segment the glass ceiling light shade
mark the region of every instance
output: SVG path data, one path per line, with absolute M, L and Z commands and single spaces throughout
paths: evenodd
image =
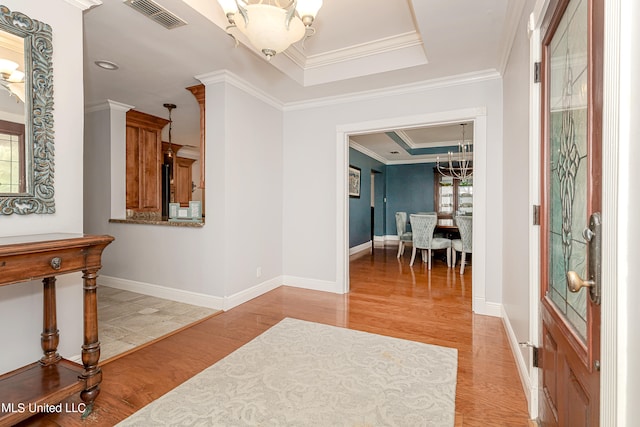
M 311 26 L 319 9 L 322 4 L 322 0 L 218 0 L 230 24 L 227 28 L 227 32 L 235 38 L 228 30 L 236 28 L 245 35 L 251 44 L 269 59 L 275 55 L 285 50 L 292 44 L 306 37 L 312 36 L 316 32 Z
M 15 62 L 10 60 L 0 58 L 0 86 L 6 90 L 10 95 L 14 95 L 19 101 L 20 99 L 23 103 L 25 98 L 24 77 L 24 72 L 17 70 L 19 65 Z
M 305 26 L 310 26 L 322 5 L 322 0 L 298 0 L 296 6 L 296 10 L 301 18 Z
M 473 174 L 472 154 L 473 152 L 472 141 L 466 141 L 465 136 L 465 128 L 468 123 L 461 123 L 462 129 L 462 140 L 458 144 L 458 149 L 457 153 L 450 151 L 447 153 L 448 167 L 441 167 L 439 155 L 436 160 L 437 164 L 436 166 L 439 173 L 444 176 L 456 177 L 462 181 L 466 181 L 472 178 Z

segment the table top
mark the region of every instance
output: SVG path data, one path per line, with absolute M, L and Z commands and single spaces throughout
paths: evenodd
M 21 235 L 15 236 L 0 237 L 0 245 L 25 244 L 23 243 L 39 242 L 52 241 L 76 238 L 81 238 L 85 235 L 81 233 L 49 233 L 47 234 Z
M 458 228 L 455 224 L 453 219 L 439 219 L 437 223 L 437 227 L 440 228 L 447 228 L 456 229 Z
M 78 233 L 51 233 L 47 234 L 23 235 L 14 236 L 0 237 L 0 256 L 11 255 L 22 253 L 37 251 L 55 250 L 67 247 L 84 247 L 103 244 L 105 246 L 115 239 L 111 236 L 105 235 L 89 235 Z

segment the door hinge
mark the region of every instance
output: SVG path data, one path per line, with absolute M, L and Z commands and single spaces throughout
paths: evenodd
M 541 366 L 540 353 L 540 349 L 537 347 L 532 347 L 532 366 L 536 368 L 540 368 Z
M 534 83 L 540 83 L 541 81 L 541 62 L 535 62 L 534 65 Z
M 540 205 L 533 205 L 533 225 L 540 225 Z
M 532 349 L 532 366 L 538 368 L 542 367 L 541 366 L 540 353 L 540 348 L 527 341 L 528 342 L 520 342 L 518 343 L 519 345 L 524 347 L 528 347 Z

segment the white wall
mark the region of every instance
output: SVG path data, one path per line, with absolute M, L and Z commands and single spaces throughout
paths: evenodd
M 640 416 L 640 366 L 637 361 L 640 350 L 640 311 L 637 306 L 640 301 L 639 270 L 640 251 L 638 240 L 640 233 L 640 224 L 637 213 L 640 212 L 640 193 L 636 184 L 640 181 L 640 129 L 637 124 L 640 113 L 640 83 L 637 77 L 640 73 L 640 6 L 637 1 L 622 1 L 621 17 L 622 21 L 620 62 L 623 68 L 620 75 L 620 152 L 618 158 L 620 162 L 619 176 L 618 229 L 618 258 L 616 267 L 618 271 L 618 312 L 616 316 L 618 324 L 618 370 L 617 374 L 619 401 L 618 413 L 620 426 L 629 426 L 636 425 Z
M 490 239 L 490 251 L 486 248 L 486 301 L 500 303 L 502 296 L 502 173 L 502 85 L 500 79 L 494 78 L 475 82 L 427 86 L 417 90 L 400 90 L 372 96 L 358 96 L 338 102 L 321 102 L 290 106 L 285 111 L 284 158 L 284 271 L 292 284 L 313 285 L 319 289 L 334 290 L 341 287 L 340 267 L 336 261 L 337 233 L 337 207 L 336 192 L 340 170 L 336 160 L 338 156 L 336 138 L 338 128 L 369 121 L 380 121 L 466 109 L 486 108 L 487 121 L 486 173 L 488 210 L 485 223 L 480 225 Z
M 83 178 L 82 174 L 83 150 L 83 93 L 82 10 L 62 0 L 36 1 L 6 0 L 2 3 L 12 11 L 18 11 L 52 26 L 53 36 L 55 162 L 55 193 L 56 213 L 48 215 L 20 215 L 0 216 L 0 236 L 62 232 L 81 233 L 83 229 L 82 205 L 83 201 Z M 40 281 L 0 287 L 0 335 L 5 348 L 12 347 L 12 352 L 3 351 L 0 360 L 0 372 L 5 372 L 35 361 L 41 357 L 40 336 L 42 329 L 42 294 Z M 73 357 L 80 354 L 82 342 L 82 280 L 79 274 L 61 276 L 57 282 L 58 326 L 60 333 L 59 353 L 65 357 Z
M 250 297 L 251 289 L 271 286 L 271 280 L 282 275 L 282 112 L 221 80 L 206 83 L 207 138 L 206 163 L 206 220 L 203 228 L 173 227 L 169 226 L 109 223 L 109 216 L 124 218 L 124 208 L 119 214 L 113 211 L 113 205 L 125 199 L 125 188 L 121 185 L 108 187 L 105 183 L 113 182 L 113 174 L 125 175 L 123 168 L 105 167 L 103 156 L 110 152 L 112 164 L 125 158 L 125 137 L 126 109 L 114 108 L 112 103 L 106 103 L 102 112 L 99 108 L 87 111 L 87 169 L 99 176 L 87 180 L 87 201 L 85 205 L 86 233 L 112 234 L 116 239 L 103 258 L 102 278 L 98 282 L 217 308 L 227 308 Z
M 509 196 L 503 207 L 503 285 L 502 301 L 506 319 L 514 334 L 516 342 L 530 341 L 530 308 L 529 275 L 531 215 L 532 207 L 529 200 L 530 154 L 529 145 L 530 67 L 530 53 L 527 21 L 534 4 L 534 0 L 529 0 L 524 8 L 503 77 L 504 113 L 503 156 L 504 160 L 503 180 L 504 184 L 504 194 Z M 513 349 L 521 354 L 526 375 L 530 376 L 530 349 L 526 347 L 520 348 Z

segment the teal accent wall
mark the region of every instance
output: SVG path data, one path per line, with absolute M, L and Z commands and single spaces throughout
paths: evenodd
M 434 211 L 434 163 L 395 165 L 386 165 L 356 150 L 349 148 L 349 164 L 361 168 L 361 198 L 349 198 L 349 247 L 353 247 L 370 241 L 371 213 L 370 209 L 371 171 L 378 172 L 374 174 L 375 184 L 374 236 L 396 235 L 395 212 L 404 211 L 409 214 L 424 211 Z
M 434 163 L 420 163 L 422 164 L 389 165 L 386 167 L 387 191 L 387 212 L 386 235 L 396 235 L 395 212 L 404 211 L 408 214 L 419 212 L 428 212 L 434 210 L 434 173 L 433 171 Z
M 385 184 L 385 170 L 386 166 L 382 163 L 363 154 L 356 150 L 349 148 L 349 165 L 361 168 L 361 192 L 359 198 L 349 197 L 349 247 L 353 247 L 367 242 L 371 240 L 371 171 L 375 172 L 375 189 L 374 202 L 375 206 L 374 213 L 374 235 L 381 236 L 385 234 L 386 212 L 384 205 Z

